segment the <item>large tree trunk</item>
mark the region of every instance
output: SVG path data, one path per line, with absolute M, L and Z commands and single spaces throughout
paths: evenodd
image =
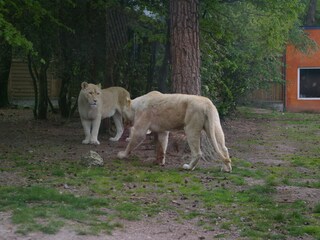
M 201 94 L 200 71 L 200 59 L 199 36 L 198 7 L 199 3 L 198 0 L 170 0 L 170 27 L 171 31 L 170 35 L 171 43 L 171 53 L 172 75 L 172 88 L 173 92 L 199 95 Z
M 173 92 L 188 94 L 201 95 L 200 66 L 199 28 L 198 13 L 199 0 L 170 0 L 170 28 L 171 50 L 172 78 L 172 88 Z M 214 149 L 208 138 L 203 132 L 201 135 L 201 141 L 203 156 L 202 158 L 206 160 L 211 160 L 215 155 Z M 181 138 L 178 137 L 178 143 L 172 143 L 173 145 L 181 143 Z
M 9 75 L 11 66 L 12 58 L 12 50 L 11 46 L 7 44 L 2 41 L 0 45 L 0 108 L 5 107 L 9 105 L 8 92 L 8 87 Z

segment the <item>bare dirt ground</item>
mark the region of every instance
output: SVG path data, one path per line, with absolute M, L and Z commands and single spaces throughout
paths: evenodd
M 72 119 L 67 123 L 62 124 L 58 116 L 50 116 L 50 121 L 33 121 L 32 110 L 0 109 L 0 130 L 1 134 L 0 145 L 0 154 L 8 151 L 23 152 L 36 150 L 37 146 L 48 143 L 59 146 L 64 145 L 66 150 L 62 152 L 56 152 L 40 153 L 42 160 L 54 158 L 59 159 L 71 158 L 78 159 L 91 149 L 98 152 L 105 160 L 116 156 L 117 152 L 126 147 L 125 136 L 117 143 L 109 142 L 107 136 L 102 135 L 99 139 L 102 145 L 96 146 L 82 145 L 83 131 L 79 118 Z M 0 212 L 0 239 L 21 240 L 32 240 L 36 239 L 51 240 L 75 239 L 80 240 L 100 240 L 105 239 L 116 240 L 137 239 L 141 240 L 180 239 L 184 240 L 203 239 L 212 239 L 226 230 L 212 232 L 204 230 L 193 221 L 175 222 L 175 212 L 162 212 L 152 219 L 148 218 L 140 221 L 122 221 L 124 228 L 113 231 L 112 235 L 96 236 L 80 236 L 69 229 L 65 228 L 55 235 L 48 235 L 40 233 L 32 233 L 27 236 L 22 236 L 15 233 L 16 227 L 10 222 L 10 212 Z M 266 164 L 283 165 L 288 164 L 281 160 L 281 154 L 286 154 L 297 151 L 298 146 L 293 146 L 282 140 L 274 139 L 274 142 L 267 144 L 253 144 L 249 146 L 242 140 L 257 139 L 261 142 L 267 141 L 270 137 L 265 125 L 265 120 L 254 119 L 244 121 L 240 118 L 232 118 L 222 122 L 225 133 L 226 144 L 230 149 L 230 155 L 258 164 Z M 320 200 L 320 190 L 300 187 L 277 186 L 277 200 L 291 202 L 298 199 L 307 200 L 313 205 Z M 26 185 L 28 180 L 12 173 L 0 172 L 0 185 Z M 180 157 L 169 149 L 174 147 L 169 146 L 166 168 L 181 168 L 183 164 Z M 137 154 L 142 160 L 154 156 L 154 151 L 144 143 Z M 203 168 L 216 163 L 202 161 L 198 167 Z M 239 233 L 235 232 L 232 239 L 240 238 Z M 259 184 L 248 178 L 248 184 Z M 276 128 L 281 126 L 273 126 Z

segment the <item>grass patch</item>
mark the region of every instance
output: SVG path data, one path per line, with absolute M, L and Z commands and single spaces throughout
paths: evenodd
M 12 222 L 18 226 L 17 231 L 23 235 L 37 230 L 51 235 L 70 223 L 80 235 L 111 233 L 114 228 L 123 226 L 116 222 L 120 219 L 137 221 L 146 217 L 151 217 L 162 211 L 176 212 L 177 221 L 192 220 L 204 229 L 211 230 L 219 229 L 224 232 L 215 238 L 229 238 L 229 232 L 234 232 L 248 239 L 285 239 L 307 235 L 311 238 L 320 239 L 320 204 L 310 207 L 303 201 L 281 203 L 276 200 L 276 187 L 284 185 L 319 188 L 319 177 L 315 174 L 319 169 L 318 147 L 313 132 L 319 131 L 319 116 L 310 114 L 255 113 L 246 108 L 242 108 L 239 116 L 245 120 L 254 121 L 258 118 L 263 126 L 263 131 L 258 132 L 255 137 L 244 139 L 240 142 L 251 151 L 256 146 L 265 145 L 271 148 L 278 138 L 289 143 L 304 143 L 298 153 L 282 154 L 279 158 L 287 164 L 269 165 L 259 162 L 254 164 L 239 157 L 233 157 L 233 172 L 229 174 L 220 172 L 218 168 L 198 168 L 193 171 L 183 171 L 177 168 L 170 169 L 142 163 L 136 156 L 127 161 L 108 159 L 104 167 L 95 167 L 87 168 L 70 159 L 59 159 L 59 161 L 35 161 L 34 153 L 6 153 L 6 157 L 0 156 L 1 170 L 27 179 L 27 186 L 0 186 L 0 211 L 8 211 L 12 213 Z M 278 127 L 273 127 L 276 122 Z
M 0 211 L 11 210 L 12 212 L 12 222 L 19 225 L 18 232 L 25 234 L 32 231 L 41 231 L 45 233 L 54 234 L 65 224 L 63 220 L 70 220 L 87 224 L 91 222 L 99 222 L 98 217 L 102 214 L 92 211 L 92 209 L 108 207 L 110 204 L 108 199 L 81 197 L 77 197 L 71 194 L 67 194 L 61 193 L 54 189 L 37 186 L 23 188 L 19 187 L 0 187 Z M 62 219 L 58 221 L 55 219 Z
M 39 167 L 37 176 L 44 179 L 41 183 L 28 187 L 0 187 L 0 211 L 12 211 L 12 221 L 19 226 L 17 231 L 23 234 L 34 231 L 40 231 L 50 234 L 54 234 L 69 221 L 76 223 L 78 234 L 97 234 L 101 232 L 111 233 L 113 228 L 121 226 L 114 219 L 124 219 L 132 221 L 136 221 L 146 216 L 153 216 L 159 212 L 165 210 L 176 211 L 182 219 L 199 219 L 199 225 L 206 229 L 212 229 L 216 227 L 227 230 L 232 229 L 236 226 L 244 237 L 280 239 L 284 236 L 277 230 L 279 226 L 292 236 L 307 234 L 314 236 L 319 235 L 315 224 L 319 222 L 315 216 L 319 211 L 318 204 L 313 210 L 314 216 L 304 204 L 298 203 L 277 204 L 273 199 L 275 193 L 275 186 L 279 184 L 278 176 L 282 175 L 283 171 L 277 171 L 273 168 L 265 171 L 243 166 L 251 166 L 238 158 L 239 166 L 234 168 L 234 172 L 230 174 L 222 173 L 215 168 L 201 169 L 192 172 L 148 167 L 144 166 L 134 166 L 125 162 L 121 164 L 117 163 L 111 164 L 105 168 L 74 168 L 73 164 L 60 166 L 60 170 L 66 169 L 63 174 L 51 174 L 56 171 L 56 167 L 51 168 L 51 173 Z M 62 192 L 53 187 L 57 184 L 65 181 L 80 189 L 83 183 L 94 193 L 95 197 L 88 197 Z M 244 178 L 249 177 L 266 183 L 262 185 L 248 186 Z M 192 209 L 192 211 L 184 211 L 185 206 Z M 65 176 L 72 176 L 72 181 Z M 49 179 L 43 176 L 50 175 Z M 306 222 L 311 224 L 306 226 Z
M 320 158 L 320 157 L 313 157 L 294 155 L 288 155 L 290 156 L 286 156 L 286 160 L 291 162 L 294 166 L 297 166 L 309 168 L 315 170 L 320 170 L 320 164 L 319 166 Z

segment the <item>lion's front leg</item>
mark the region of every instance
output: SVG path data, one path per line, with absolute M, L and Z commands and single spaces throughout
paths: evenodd
M 121 137 L 124 131 L 123 123 L 122 121 L 122 117 L 120 113 L 116 111 L 114 115 L 113 114 L 113 119 L 115 123 L 116 129 L 117 132 L 115 137 L 109 139 L 109 140 L 114 141 L 118 141 Z
M 98 117 L 92 121 L 92 128 L 90 142 L 92 144 L 98 145 L 101 143 L 98 140 L 98 134 L 101 122 L 101 118 L 100 116 L 96 116 Z
M 85 138 L 82 142 L 82 144 L 88 144 L 90 143 L 91 133 L 91 121 L 89 120 L 81 119 L 81 122 L 84 130 Z
M 165 157 L 168 141 L 169 132 L 167 131 L 165 132 L 161 132 L 157 134 L 157 138 L 156 155 L 156 160 L 155 162 L 160 165 L 165 165 Z
M 125 151 L 121 151 L 117 154 L 118 158 L 122 159 L 128 157 L 130 153 L 142 143 L 145 138 L 147 129 L 144 131 L 140 129 L 135 129 L 137 128 L 133 127 L 131 129 L 130 135 L 130 139 Z

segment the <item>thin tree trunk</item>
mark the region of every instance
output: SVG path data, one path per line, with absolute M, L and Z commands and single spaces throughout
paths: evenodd
M 47 70 L 49 66 L 49 64 L 45 63 L 47 64 L 41 64 L 40 68 L 39 77 L 39 96 L 38 115 L 38 119 L 47 119 L 48 100 L 48 95 L 47 76 Z
M 8 87 L 9 77 L 12 59 L 12 47 L 9 45 L 3 42 L 1 42 L 0 49 L 0 108 L 5 107 L 9 105 L 8 91 Z
M 49 95 L 47 99 L 48 105 L 49 105 L 52 112 L 53 113 L 57 113 L 57 112 L 53 105 L 51 99 L 50 101 Z
M 30 75 L 32 79 L 34 91 L 34 107 L 33 112 L 35 120 L 36 119 L 38 118 L 38 87 L 37 82 L 38 74 L 36 68 L 34 66 L 33 61 L 31 55 L 32 54 L 28 54 L 28 67 Z
M 34 111 L 34 115 L 35 119 L 47 119 L 48 97 L 47 75 L 47 71 L 50 63 L 46 62 L 45 64 L 41 63 L 40 69 L 38 73 L 37 67 L 36 67 L 30 54 L 28 56 L 28 66 L 29 72 L 33 81 L 34 91 L 35 100 Z
M 170 12 L 171 22 L 170 26 L 171 52 L 172 76 L 172 88 L 173 92 L 199 95 L 201 94 L 200 73 L 200 58 L 199 35 L 198 7 L 199 3 L 198 0 L 170 0 Z
M 71 109 L 71 104 L 68 100 L 69 86 L 70 80 L 67 78 L 69 77 L 64 76 L 61 80 L 61 86 L 59 96 L 59 100 L 58 100 L 61 117 L 68 118 L 70 114 Z

